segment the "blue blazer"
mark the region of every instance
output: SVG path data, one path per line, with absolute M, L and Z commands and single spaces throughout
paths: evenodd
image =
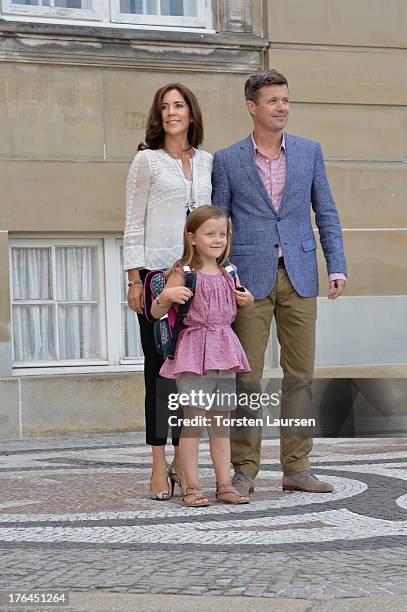
M 273 288 L 276 279 L 279 245 L 281 245 L 287 272 L 292 284 L 299 295 L 305 297 L 317 296 L 319 291 L 316 249 L 317 245 L 311 223 L 311 205 L 314 212 L 323 251 L 326 260 L 328 273 L 347 273 L 339 216 L 328 184 L 321 147 L 317 142 L 286 134 L 285 138 L 287 161 L 286 183 L 278 213 L 273 207 L 256 166 L 251 135 L 231 146 L 215 153 L 212 178 L 212 204 L 226 209 L 233 223 L 233 239 L 231 260 L 236 265 L 241 282 L 251 291 L 256 299 L 265 298 Z

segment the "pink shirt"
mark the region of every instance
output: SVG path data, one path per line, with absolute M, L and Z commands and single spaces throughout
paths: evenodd
M 260 176 L 273 207 L 277 211 L 279 210 L 285 185 L 286 175 L 286 154 L 285 135 L 283 134 L 279 152 L 272 160 L 260 151 L 255 141 L 252 132 L 252 139 L 256 164 L 258 168 Z M 329 281 L 340 280 L 346 280 L 346 276 L 341 273 L 333 273 L 329 275 Z M 279 257 L 284 256 L 280 245 L 279 250 Z

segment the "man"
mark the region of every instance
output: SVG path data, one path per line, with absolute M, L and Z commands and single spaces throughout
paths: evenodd
M 281 417 L 310 417 L 312 404 L 311 385 L 314 371 L 316 311 L 318 294 L 317 245 L 311 223 L 311 205 L 314 212 L 329 277 L 329 299 L 337 299 L 346 285 L 346 266 L 339 217 L 328 185 L 322 153 L 319 143 L 284 133 L 290 109 L 287 79 L 274 69 L 250 76 L 245 85 L 246 104 L 254 125 L 253 133 L 245 139 L 215 154 L 212 180 L 213 184 L 212 201 L 227 210 L 233 223 L 232 261 L 236 264 L 241 282 L 253 293 L 255 300 L 253 309 L 239 312 L 235 322 L 235 328 L 250 362 L 252 373 L 238 376 L 238 392 L 249 394 L 259 389 L 264 366 L 264 356 L 269 336 L 272 317 L 275 316 L 281 352 L 280 362 L 284 374 L 281 405 Z M 322 482 L 311 473 L 308 456 L 312 448 L 312 436 L 308 431 L 282 428 L 280 434 L 280 456 L 283 472 L 283 490 L 297 490 L 311 492 L 331 492 L 332 484 Z M 243 495 L 254 491 L 253 481 L 260 468 L 261 427 L 252 427 L 249 431 L 236 428 L 232 432 L 232 461 L 235 471 L 233 483 Z M 238 406 L 236 417 L 259 416 L 245 406 Z

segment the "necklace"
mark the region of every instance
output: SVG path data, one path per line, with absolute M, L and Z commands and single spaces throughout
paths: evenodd
M 194 157 L 189 157 L 189 161 L 191 166 L 191 181 L 188 181 L 185 176 L 183 169 L 182 160 L 182 155 L 180 160 L 175 157 L 168 149 L 164 148 L 164 150 L 172 159 L 183 182 L 185 190 L 185 201 L 186 217 L 196 208 L 197 204 L 195 195 L 194 182 Z M 187 150 L 189 151 L 192 147 Z

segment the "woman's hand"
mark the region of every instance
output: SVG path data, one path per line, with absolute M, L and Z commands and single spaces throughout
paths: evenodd
M 235 291 L 237 306 L 240 308 L 247 308 L 251 307 L 254 301 L 253 295 L 250 292 L 247 288 L 244 288 L 244 291 L 240 291 L 236 289 Z
M 158 298 L 160 302 L 166 305 L 168 304 L 169 306 L 173 303 L 181 304 L 185 304 L 193 295 L 192 291 L 188 288 L 184 286 L 176 286 L 174 287 L 166 287 L 161 293 Z
M 144 300 L 143 285 L 136 284 L 129 286 L 128 291 L 127 298 L 128 304 L 131 309 L 139 314 L 143 314 Z

